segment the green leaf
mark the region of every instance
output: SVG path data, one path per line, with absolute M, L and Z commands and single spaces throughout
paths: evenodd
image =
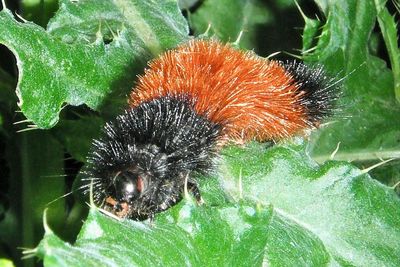
M 13 267 L 15 266 L 11 260 L 0 258 L 0 267 Z
M 6 142 L 4 137 L 9 137 L 10 133 L 8 127 L 10 123 L 9 118 L 14 112 L 16 104 L 16 98 L 15 94 L 13 90 L 13 85 L 15 85 L 15 80 L 6 72 L 0 68 L 0 135 L 3 135 L 3 141 Z
M 43 27 L 45 27 L 50 18 L 54 15 L 58 7 L 58 0 L 21 0 L 20 3 L 20 7 L 22 14 L 24 18 L 37 24 Z
M 56 140 L 48 133 L 37 131 L 30 131 L 16 134 L 7 126 L 9 135 L 1 140 L 5 142 L 5 148 L 2 148 L 1 167 L 1 182 L 2 186 L 0 202 L 0 206 L 5 205 L 5 214 L 0 223 L 1 245 L 5 255 L 13 258 L 15 264 L 19 266 L 32 264 L 33 259 L 21 263 L 21 251 L 16 251 L 16 247 L 35 247 L 42 237 L 42 216 L 44 209 L 48 209 L 48 219 L 50 226 L 64 236 L 67 229 L 64 226 L 66 215 L 64 211 L 65 204 L 65 197 L 49 205 L 49 203 L 65 193 L 65 184 L 63 172 L 64 162 L 64 150 Z
M 12 87 L 15 83 L 14 79 L 7 72 L 0 68 L 0 102 L 4 104 L 12 105 L 11 103 L 15 101 L 16 97 L 15 98 L 15 93 L 13 92 Z
M 302 47 L 302 52 L 303 54 L 307 54 L 309 50 L 314 48 L 312 47 L 314 43 L 318 33 L 321 26 L 321 22 L 317 19 L 311 19 L 306 16 L 303 12 L 301 8 L 298 4 L 299 3 L 295 2 L 301 14 L 303 19 L 304 19 L 305 25 L 303 29 L 303 34 L 302 38 L 303 42 Z
M 395 21 L 395 17 L 390 14 L 388 10 L 385 6 L 387 0 L 375 0 L 375 6 L 377 14 L 378 23 L 379 23 L 383 38 L 385 42 L 390 60 L 391 65 L 393 73 L 394 85 L 395 94 L 398 102 L 400 102 L 400 51 L 398 41 L 398 33 L 397 24 Z
M 126 33 L 128 42 L 130 46 L 130 50 L 142 50 L 144 48 L 150 51 L 153 56 L 157 55 L 166 49 L 174 47 L 178 43 L 187 39 L 188 29 L 187 22 L 181 14 L 176 1 L 170 0 L 159 2 L 139 0 L 134 0 L 104 1 L 100 5 L 98 1 L 90 0 L 83 3 L 71 3 L 71 1 L 64 0 L 60 2 L 60 7 L 55 17 L 50 20 L 47 28 L 49 33 L 54 36 L 58 37 L 68 43 L 80 42 L 87 43 L 93 43 L 100 37 L 108 41 L 118 38 L 118 34 Z
M 64 146 L 68 153 L 70 153 L 73 158 L 82 162 L 86 162 L 86 157 L 92 144 L 92 140 L 100 135 L 102 127 L 104 123 L 104 119 L 94 116 L 85 116 L 81 118 L 74 120 L 63 120 L 55 126 L 52 130 L 52 132 L 56 137 Z
M 135 75 L 142 69 L 146 61 L 164 50 L 170 48 L 187 39 L 188 28 L 184 19 L 180 13 L 175 0 L 165 1 L 161 4 L 151 1 L 137 0 L 127 1 L 121 0 L 100 2 L 92 0 L 79 2 L 63 0 L 60 4 L 60 9 L 50 22 L 47 31 L 30 22 L 21 23 L 16 21 L 7 9 L 0 12 L 0 43 L 8 47 L 16 55 L 19 74 L 19 81 L 17 89 L 17 94 L 19 98 L 19 105 L 26 117 L 42 128 L 48 128 L 54 126 L 58 120 L 58 115 L 64 104 L 77 105 L 87 104 L 90 108 L 98 110 L 114 97 L 109 93 L 119 96 L 127 93 L 132 86 Z
M 334 122 L 314 134 L 310 148 L 315 159 L 319 162 L 327 160 L 340 142 L 339 149 L 334 159 L 352 161 L 368 161 L 389 158 L 400 157 L 400 115 L 400 104 L 396 101 L 393 89 L 393 72 L 388 68 L 383 60 L 371 54 L 368 45 L 377 16 L 374 1 L 370 0 L 362 1 L 342 0 L 333 2 L 316 1 L 323 9 L 327 16 L 327 20 L 323 28 L 316 47 L 312 52 L 305 55 L 305 61 L 312 63 L 322 63 L 332 75 L 343 79 L 341 83 L 343 92 L 338 104 L 339 108 Z M 305 34 L 303 38 L 313 38 Z M 310 20 L 305 20 L 307 26 Z M 307 44 L 313 40 L 307 40 Z
M 20 149 L 20 160 L 21 176 L 18 183 L 24 185 L 21 190 L 21 209 L 22 213 L 21 226 L 24 242 L 24 247 L 34 246 L 39 238 L 38 232 L 40 233 L 43 211 L 48 208 L 48 216 L 49 224 L 57 230 L 62 230 L 65 217 L 64 209 L 65 201 L 65 197 L 59 200 L 49 206 L 50 202 L 57 199 L 65 193 L 65 184 L 63 172 L 64 151 L 58 142 L 48 133 L 41 133 L 38 131 L 20 133 L 19 141 Z M 39 155 L 36 157 L 31 157 L 28 155 Z
M 257 32 L 257 25 L 265 23 L 271 20 L 271 15 L 269 10 L 267 10 L 261 1 L 243 0 L 222 0 L 216 1 L 206 0 L 196 12 L 190 16 L 191 27 L 193 28 L 196 35 L 201 35 L 210 27 L 209 35 L 215 35 L 220 40 L 227 42 L 233 42 L 238 38 L 241 31 L 244 32 L 239 44 L 242 48 L 253 49 Z
M 384 186 L 373 180 L 368 175 L 347 163 L 330 161 L 319 167 L 306 155 L 302 152 L 301 147 L 276 147 L 271 149 L 264 154 L 257 147 L 250 150 L 246 156 L 240 155 L 241 150 L 237 148 L 230 148 L 229 159 L 224 176 L 231 177 L 224 188 L 230 188 L 231 196 L 237 200 L 241 195 L 254 201 L 273 205 L 275 212 L 281 215 L 288 221 L 295 223 L 316 235 L 334 260 L 340 263 L 346 262 L 356 266 L 374 265 L 379 266 L 390 265 L 400 260 L 399 256 L 400 246 L 397 241 L 400 235 L 400 200 L 391 188 Z M 242 174 L 242 186 L 238 188 L 240 174 Z M 253 171 L 246 171 L 251 161 Z
M 99 264 L 126 266 L 151 266 L 161 264 L 165 266 L 258 266 L 265 264 L 272 266 L 314 266 L 337 265 L 370 266 L 396 266 L 400 259 L 400 201 L 392 189 L 382 185 L 370 178 L 369 175 L 347 163 L 329 162 L 320 167 L 304 153 L 304 145 L 292 145 L 278 146 L 266 149 L 264 145 L 251 144 L 245 148 L 229 147 L 223 151 L 218 178 L 202 179 L 201 190 L 206 204 L 199 206 L 188 198 L 164 213 L 157 215 L 154 222 L 117 221 L 92 209 L 74 245 L 65 243 L 49 230 L 39 246 L 36 255 L 43 258 L 46 266 L 85 266 Z

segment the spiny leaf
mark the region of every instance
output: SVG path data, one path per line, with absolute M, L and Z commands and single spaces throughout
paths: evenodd
M 375 0 L 375 4 L 377 15 L 378 22 L 386 45 L 393 73 L 394 85 L 395 94 L 398 102 L 400 102 L 400 51 L 398 41 L 398 33 L 397 24 L 395 21 L 395 17 L 391 15 L 385 5 L 387 1 L 381 0 Z
M 310 148 L 314 157 L 318 162 L 322 162 L 328 158 L 340 142 L 340 147 L 334 159 L 352 161 L 364 161 L 400 157 L 400 145 L 398 141 L 400 137 L 400 115 L 400 104 L 396 101 L 393 89 L 393 74 L 383 60 L 371 54 L 368 46 L 377 15 L 374 0 L 363 1 L 345 0 L 330 2 L 322 1 L 315 1 L 321 6 L 327 16 L 327 18 L 315 49 L 304 57 L 307 62 L 322 63 L 334 77 L 343 78 L 341 83 L 343 92 L 338 104 L 339 110 L 334 122 L 314 134 Z M 313 38 L 308 35 L 304 35 L 303 38 Z M 310 20 L 306 20 L 306 25 L 310 24 Z M 313 40 L 306 40 L 307 44 Z
M 135 75 L 141 70 L 148 59 L 166 49 L 173 47 L 187 38 L 188 29 L 184 19 L 180 13 L 176 1 L 164 1 L 161 5 L 152 1 L 136 0 L 129 1 L 125 0 L 107 1 L 100 2 L 92 0 L 79 2 L 63 0 L 60 4 L 60 10 L 50 23 L 47 31 L 40 27 L 30 22 L 21 23 L 16 21 L 10 11 L 3 9 L 0 13 L 0 43 L 8 47 L 16 55 L 19 73 L 19 81 L 17 89 L 17 94 L 19 98 L 19 105 L 26 117 L 42 128 L 52 127 L 58 120 L 58 115 L 64 104 L 77 105 L 87 104 L 90 108 L 98 110 L 110 100 L 110 93 L 117 95 L 127 91 L 132 86 Z
M 200 35 L 206 32 L 207 28 L 210 27 L 210 31 L 207 33 L 211 36 L 214 35 L 219 39 L 226 42 L 234 42 L 239 36 L 241 31 L 245 32 L 240 40 L 239 45 L 244 48 L 250 49 L 254 48 L 254 40 L 256 36 L 257 25 L 267 22 L 271 19 L 271 13 L 264 7 L 260 1 L 238 0 L 224 0 L 214 1 L 206 0 L 201 6 L 190 18 L 191 25 L 194 29 L 196 35 Z
M 379 266 L 395 266 L 400 260 L 400 246 L 398 240 L 400 233 L 400 201 L 391 188 L 386 187 L 371 179 L 368 175 L 347 163 L 329 162 L 320 167 L 305 154 L 303 145 L 279 146 L 267 149 L 263 145 L 252 144 L 245 148 L 231 147 L 224 150 L 219 177 L 203 179 L 201 189 L 206 204 L 199 206 L 188 198 L 166 212 L 158 215 L 153 223 L 126 221 L 120 222 L 92 210 L 78 238 L 76 244 L 72 246 L 63 242 L 52 233 L 47 233 L 39 247 L 38 254 L 48 265 L 83 266 L 104 263 L 121 266 L 145 266 L 161 264 L 165 266 L 189 265 L 194 266 L 259 266 L 265 263 L 272 266 L 293 265 L 318 266 L 330 265 Z

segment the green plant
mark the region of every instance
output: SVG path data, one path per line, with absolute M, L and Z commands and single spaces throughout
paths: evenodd
M 12 246 L 35 247 L 43 234 L 43 209 L 48 206 L 45 218 L 45 234 L 39 245 L 26 255 L 42 258 L 46 266 L 85 266 L 97 264 L 120 265 L 238 265 L 251 266 L 266 263 L 273 266 L 312 265 L 396 266 L 400 260 L 400 201 L 393 187 L 400 177 L 398 160 L 374 170 L 367 168 L 381 159 L 397 158 L 400 153 L 400 107 L 398 100 L 399 56 L 396 25 L 385 1 L 367 0 L 314 1 L 321 11 L 319 20 L 303 16 L 305 22 L 297 21 L 296 27 L 303 27 L 302 57 L 307 63 L 321 63 L 343 83 L 343 95 L 339 103 L 340 110 L 332 123 L 313 133 L 310 140 L 295 139 L 270 147 L 264 144 L 251 143 L 244 147 L 229 146 L 223 150 L 219 168 L 212 177 L 199 179 L 206 205 L 198 206 L 188 197 L 167 212 L 158 215 L 153 223 L 113 220 L 92 207 L 73 246 L 58 237 L 72 241 L 79 226 L 83 205 L 76 204 L 65 213 L 66 197 L 46 205 L 69 190 L 62 176 L 68 174 L 63 161 L 66 153 L 83 163 L 91 140 L 98 135 L 101 125 L 122 110 L 136 75 L 142 71 L 147 61 L 163 51 L 189 39 L 189 25 L 195 35 L 203 35 L 211 22 L 210 33 L 225 41 L 235 41 L 242 29 L 244 33 L 239 45 L 244 49 L 254 49 L 261 55 L 273 47 L 292 51 L 297 41 L 292 30 L 288 40 L 279 39 L 276 43 L 271 36 L 289 27 L 285 22 L 295 15 L 302 17 L 294 2 L 281 0 L 269 5 L 257 0 L 204 1 L 183 17 L 175 1 L 119 1 L 74 1 L 60 0 L 58 12 L 49 21 L 46 30 L 30 22 L 23 22 L 7 9 L 0 11 L 0 43 L 12 51 L 17 60 L 18 73 L 17 96 L 22 113 L 15 115 L 17 99 L 13 93 L 17 79 L 0 68 L 0 132 L 3 148 L 1 165 L 8 182 L 7 200 L 1 202 L 0 239 Z M 46 25 L 46 19 L 39 14 L 50 14 L 55 2 L 46 6 L 41 2 L 44 12 L 39 13 L 26 1 L 22 1 L 23 15 L 42 25 Z M 387 50 L 391 70 L 378 54 Z M 17 255 L 4 251 L 0 256 L 7 258 L 14 256 L 15 263 L 19 263 Z M 23 119 L 22 114 L 28 119 L 20 129 L 12 123 Z M 191 1 L 180 1 L 181 7 L 191 6 Z M 369 170 L 385 184 L 371 179 Z M 339 147 L 333 158 L 340 161 L 330 161 L 332 152 Z M 345 161 L 354 161 L 356 166 Z M 300 2 L 302 8 L 308 6 Z

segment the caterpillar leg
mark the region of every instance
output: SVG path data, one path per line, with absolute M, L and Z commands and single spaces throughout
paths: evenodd
M 188 191 L 190 191 L 192 193 L 196 200 L 199 205 L 203 204 L 204 202 L 203 197 L 202 199 L 200 191 L 197 185 L 198 184 L 193 181 L 188 181 L 187 185 Z

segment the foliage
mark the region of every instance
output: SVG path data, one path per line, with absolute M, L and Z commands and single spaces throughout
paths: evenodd
M 260 0 L 202 1 L 180 1 L 186 17 L 182 16 L 176 1 L 115 0 L 111 1 L 76 1 L 60 0 L 56 15 L 50 15 L 57 5 L 56 1 L 26 1 L 21 1 L 22 16 L 36 22 L 26 22 L 5 7 L 0 13 L 0 42 L 15 55 L 18 74 L 13 71 L 14 62 L 0 61 L 0 81 L 0 165 L 2 177 L 0 191 L 0 263 L 12 264 L 3 258 L 12 258 L 16 265 L 32 266 L 33 260 L 20 262 L 16 247 L 35 247 L 43 236 L 42 212 L 47 207 L 44 238 L 31 254 L 42 258 L 46 266 L 85 266 L 97 264 L 147 266 L 151 264 L 176 265 L 255 265 L 268 264 L 272 266 L 301 265 L 357 265 L 395 266 L 399 262 L 400 214 L 399 199 L 391 186 L 398 181 L 400 172 L 398 161 L 374 172 L 386 185 L 372 179 L 366 172 L 346 162 L 327 161 L 338 145 L 334 159 L 354 162 L 361 168 L 382 159 L 396 158 L 400 156 L 399 53 L 395 19 L 390 4 L 382 0 L 347 0 L 331 1 L 299 2 L 300 12 L 293 1 L 282 0 L 267 4 Z M 293 140 L 271 147 L 256 143 L 242 147 L 230 146 L 223 150 L 218 170 L 210 177 L 198 177 L 206 204 L 199 206 L 188 197 L 178 205 L 156 217 L 154 222 L 115 221 L 92 207 L 75 243 L 74 236 L 79 229 L 84 207 L 65 197 L 46 205 L 70 190 L 70 177 L 77 175 L 68 168 L 81 165 L 65 157 L 83 162 L 92 139 L 98 135 L 101 125 L 124 108 L 127 94 L 148 60 L 188 39 L 189 26 L 195 35 L 204 35 L 210 24 L 209 34 L 225 41 L 235 41 L 243 30 L 242 40 L 236 43 L 243 49 L 252 49 L 265 56 L 275 51 L 301 49 L 301 57 L 310 64 L 322 64 L 336 77 L 343 91 L 336 117 L 331 122 L 312 134 L 310 141 Z M 301 34 L 292 27 L 303 28 L 302 39 L 296 38 Z M 381 58 L 382 51 L 387 51 L 388 58 Z
M 400 233 L 400 200 L 393 190 L 371 179 L 368 174 L 348 164 L 330 161 L 319 167 L 305 154 L 303 145 L 277 146 L 268 149 L 257 144 L 250 144 L 247 148 L 230 147 L 225 149 L 218 176 L 214 179 L 204 180 L 201 189 L 206 204 L 198 206 L 190 197 L 160 216 L 153 222 L 140 223 L 131 221 L 118 221 L 102 214 L 93 207 L 73 248 L 59 239 L 52 231 L 47 230 L 44 238 L 35 252 L 44 259 L 47 266 L 84 266 L 102 264 L 121 266 L 133 265 L 144 266 L 164 265 L 169 266 L 183 266 L 189 264 L 193 266 L 260 266 L 267 263 L 273 266 L 288 266 L 292 265 L 313 266 L 329 265 L 378 266 L 395 266 L 400 260 L 400 246 L 398 240 Z M 222 190 L 216 182 L 218 178 L 222 185 Z

